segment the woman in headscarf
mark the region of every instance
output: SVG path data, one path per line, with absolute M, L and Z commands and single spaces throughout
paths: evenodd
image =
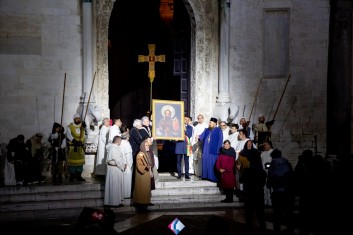
M 133 198 L 134 204 L 137 206 L 137 210 L 143 211 L 147 209 L 147 206 L 152 206 L 151 199 L 151 178 L 153 178 L 152 166 L 151 159 L 149 155 L 150 148 L 150 144 L 148 140 L 144 140 L 140 146 L 140 151 L 136 157 L 135 180 Z
M 224 190 L 223 191 L 226 196 L 226 198 L 220 202 L 223 203 L 232 203 L 233 201 L 233 191 L 235 186 L 235 182 L 236 182 L 234 170 L 235 170 L 235 163 L 236 153 L 233 147 L 231 147 L 230 142 L 229 140 L 225 140 L 216 161 L 216 167 L 217 171 L 219 174 L 219 187 Z

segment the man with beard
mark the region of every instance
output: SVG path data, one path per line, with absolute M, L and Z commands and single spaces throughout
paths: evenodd
M 213 182 L 217 182 L 218 180 L 215 173 L 215 163 L 218 155 L 223 143 L 223 134 L 221 129 L 217 125 L 217 119 L 212 117 L 209 122 L 209 127 L 199 136 L 199 140 L 203 143 L 202 166 L 202 178 L 207 179 Z
M 254 132 L 255 136 L 254 141 L 256 144 L 257 148 L 262 150 L 263 148 L 263 146 L 262 146 L 264 142 L 270 140 L 271 135 L 270 130 L 270 129 L 274 122 L 273 120 L 265 123 L 265 119 L 264 115 L 260 114 L 258 118 L 258 123 L 254 125 Z
M 156 129 L 157 135 L 163 137 L 172 137 L 179 136 L 180 134 L 180 128 L 179 121 L 175 115 L 175 109 L 170 105 L 167 105 L 163 106 L 161 111 L 163 116 L 163 118 L 159 121 L 158 126 Z
M 83 123 L 79 114 L 74 114 L 74 122 L 70 123 L 67 128 L 67 132 L 66 135 L 69 148 L 69 154 L 67 163 L 70 176 L 69 181 L 73 182 L 75 179 L 79 181 L 86 181 L 83 177 L 82 179 L 83 166 L 85 163 L 85 151 L 84 147 L 85 135 L 85 129 L 86 125 L 84 121 Z

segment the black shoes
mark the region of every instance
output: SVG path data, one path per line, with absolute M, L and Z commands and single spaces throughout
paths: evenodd
M 185 176 L 185 180 L 191 180 L 190 176 Z M 181 176 L 180 176 L 175 177 L 179 180 L 183 177 Z

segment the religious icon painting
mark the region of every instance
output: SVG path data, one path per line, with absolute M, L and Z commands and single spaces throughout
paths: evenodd
M 185 140 L 184 121 L 184 101 L 161 100 L 153 99 L 152 102 L 152 116 L 153 114 L 152 123 L 152 134 L 154 139 L 167 140 Z

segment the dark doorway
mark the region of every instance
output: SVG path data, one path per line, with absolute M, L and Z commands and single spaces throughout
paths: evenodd
M 168 5 L 168 0 L 119 0 L 115 1 L 109 24 L 109 50 L 108 54 L 109 80 L 109 105 L 111 118 L 121 118 L 124 125 L 131 127 L 134 119 L 143 117 L 150 108 L 150 81 L 148 77 L 148 63 L 138 63 L 138 55 L 148 55 L 148 44 L 156 44 L 155 55 L 165 55 L 166 62 L 155 62 L 155 76 L 152 88 L 153 88 L 152 99 L 181 100 L 185 100 L 185 112 L 189 114 L 189 89 L 190 27 L 190 19 L 186 9 L 182 0 L 174 0 L 173 6 Z

